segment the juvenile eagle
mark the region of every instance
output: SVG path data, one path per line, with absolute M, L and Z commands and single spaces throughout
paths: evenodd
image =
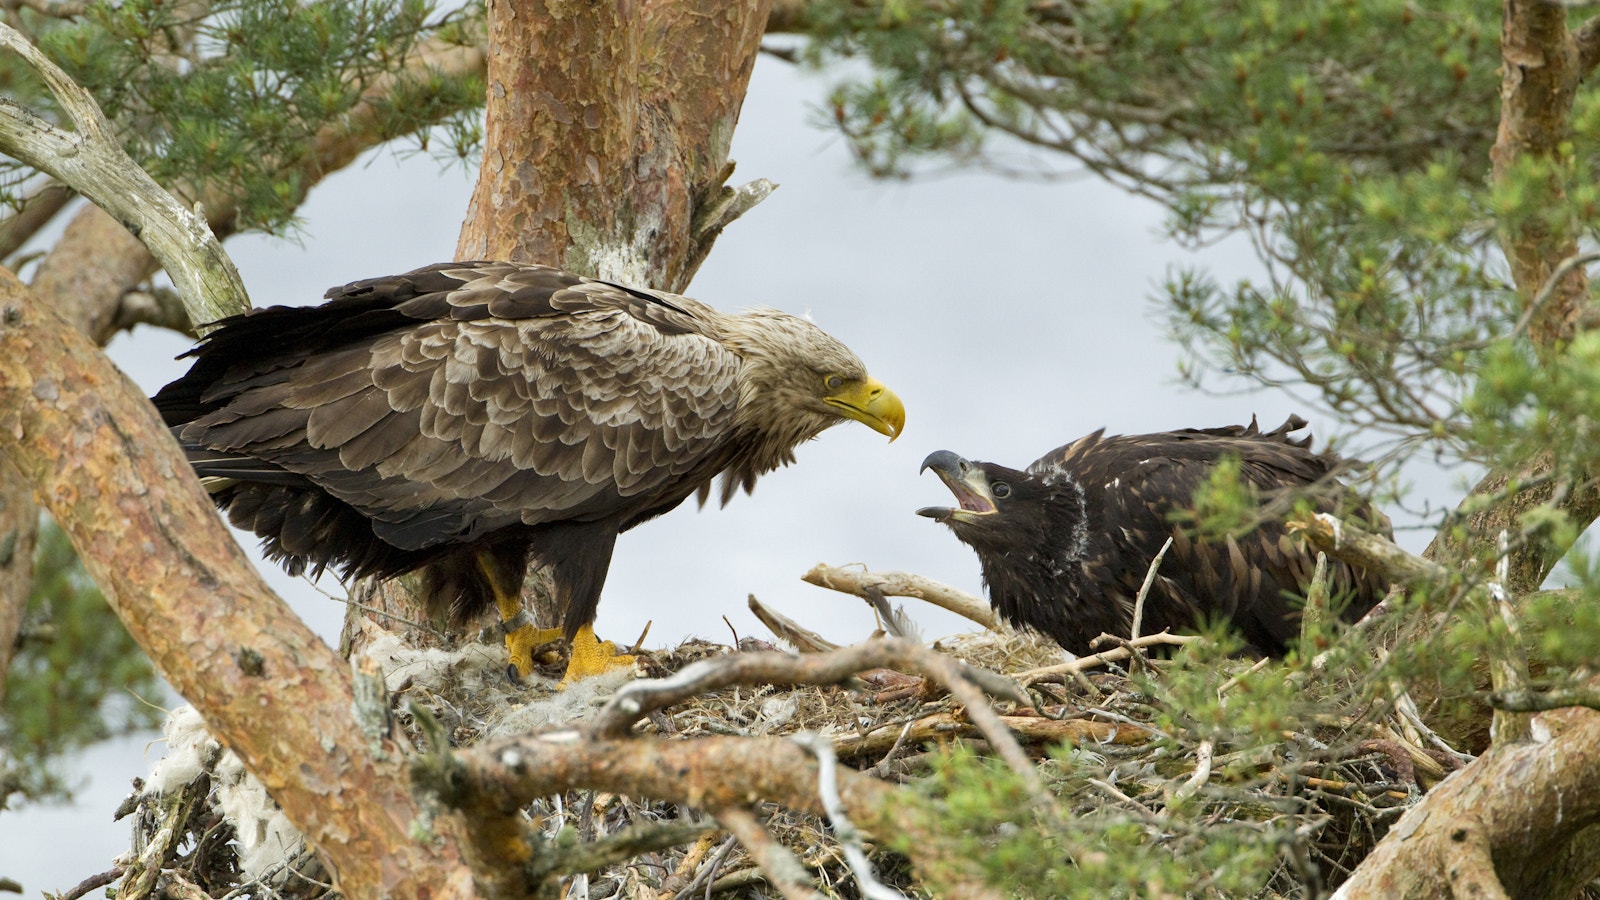
M 498 262 L 446 263 L 331 289 L 320 307 L 270 307 L 225 320 L 194 349 L 191 370 L 152 398 L 218 505 L 235 525 L 261 535 L 266 553 L 294 574 L 331 567 L 347 577 L 422 571 L 428 611 L 464 625 L 496 603 L 505 622 L 520 619 L 519 589 L 529 558 L 550 567 L 574 651 L 568 679 L 607 667 L 609 649 L 596 644 L 591 627 L 617 535 L 678 505 L 694 493 L 704 504 L 718 475 L 722 503 L 769 471 L 793 461 L 795 446 L 850 418 L 894 439 L 904 426 L 904 406 L 847 347 L 804 319 L 767 308 L 727 315 L 690 298 L 597 281 L 549 267 Z M 523 625 L 506 638 L 518 672 L 530 672 L 532 646 L 550 637 Z
M 1141 633 L 1194 628 L 1205 620 L 1227 618 L 1254 650 L 1280 656 L 1297 630 L 1299 613 L 1290 595 L 1303 596 L 1315 569 L 1315 553 L 1289 535 L 1280 521 L 1267 517 L 1248 533 L 1212 541 L 1200 540 L 1173 519 L 1173 513 L 1193 508 L 1193 496 L 1222 458 L 1238 459 L 1240 482 L 1264 502 L 1287 491 L 1319 488 L 1310 495 L 1321 512 L 1345 506 L 1385 527 L 1387 523 L 1334 481 L 1338 458 L 1309 450 L 1310 440 L 1288 437 L 1307 423 L 1295 415 L 1273 432 L 1262 433 L 1256 424 L 1104 438 L 1103 429 L 1047 454 L 1022 472 L 938 450 L 924 460 L 954 494 L 959 508 L 926 507 L 917 513 L 942 522 L 977 552 L 991 603 L 1007 621 L 1040 630 L 1077 655 L 1090 653 L 1090 642 L 1102 633 L 1129 635 L 1135 599 L 1153 560 L 1170 535 L 1172 542 L 1144 604 Z M 1356 620 L 1382 598 L 1387 585 L 1368 572 L 1330 559 L 1328 573 L 1332 595 L 1344 602 L 1344 618 Z

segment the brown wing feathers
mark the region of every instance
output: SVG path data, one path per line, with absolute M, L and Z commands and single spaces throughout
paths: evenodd
M 191 354 L 197 358 L 189 373 L 153 398 L 234 524 L 264 536 L 267 552 L 295 572 L 335 565 L 346 575 L 396 574 L 463 552 L 462 547 L 502 529 L 492 546 L 525 543 L 533 530 L 567 521 L 609 520 L 612 533 L 661 511 L 700 486 L 668 484 L 705 464 L 738 396 L 732 382 L 737 360 L 696 330 L 699 305 L 591 281 L 557 270 L 497 263 L 459 263 L 355 283 L 331 291 L 323 307 L 266 309 L 226 321 Z M 609 538 L 596 546 L 602 575 L 610 553 Z M 464 616 L 484 605 L 480 597 L 465 603 Z
M 1194 495 L 1223 457 L 1238 458 L 1242 482 L 1265 501 L 1284 492 L 1305 492 L 1320 509 L 1362 516 L 1383 529 L 1388 523 L 1334 480 L 1341 466 L 1336 457 L 1310 451 L 1310 439 L 1290 436 L 1306 424 L 1295 416 L 1279 428 L 1263 434 L 1253 420 L 1249 425 L 1107 438 L 1099 431 L 1049 453 L 1020 473 L 993 464 L 968 462 L 944 450 L 929 457 L 924 467 L 934 468 L 971 511 L 930 508 L 921 512 L 944 522 L 978 552 L 992 604 L 1008 619 L 1044 631 L 1074 653 L 1085 653 L 1099 633 L 1128 634 L 1133 602 L 1151 563 L 1169 536 L 1173 539 L 1146 602 L 1142 630 L 1192 629 L 1208 618 L 1228 618 L 1251 645 L 1265 653 L 1282 653 L 1297 628 L 1297 612 L 1289 597 L 1302 594 L 1314 569 L 1314 556 L 1270 516 L 1248 532 L 1205 541 L 1174 521 L 1174 514 L 1192 508 Z M 1348 600 L 1347 617 L 1359 616 L 1380 599 L 1387 585 L 1368 573 L 1335 561 L 1329 568 L 1333 591 Z M 1007 483 L 1006 494 L 988 493 L 996 482 Z

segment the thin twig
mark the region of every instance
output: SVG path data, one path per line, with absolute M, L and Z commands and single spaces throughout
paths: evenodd
M 699 867 L 694 876 L 684 887 L 666 900 L 679 900 L 679 898 L 688 898 L 704 884 L 714 881 L 716 872 L 738 842 L 736 837 L 729 835 L 718 847 Z
M 847 864 L 856 878 L 862 895 L 871 900 L 906 900 L 904 895 L 877 880 L 871 864 L 861 846 L 861 835 L 847 817 L 840 799 L 836 780 L 837 762 L 831 742 L 827 738 L 812 732 L 802 732 L 791 737 L 796 743 L 812 752 L 818 760 L 818 785 L 819 797 L 836 838 L 841 845 Z
M 1024 685 L 1037 683 L 1059 675 L 1075 673 L 1129 659 L 1135 650 L 1162 645 L 1178 646 L 1202 639 L 1198 636 L 1175 635 L 1165 630 L 1156 634 L 1142 636 L 1123 645 L 1064 663 L 1028 670 L 1011 676 Z
M 1173 543 L 1173 538 L 1169 534 L 1160 551 L 1155 556 L 1150 564 L 1144 580 L 1136 596 L 1135 601 L 1130 632 L 1130 641 L 1136 641 L 1140 636 L 1140 631 L 1146 598 L 1156 578 L 1160 566 L 1166 553 Z
M 794 620 L 779 613 L 758 600 L 754 594 L 748 594 L 748 605 L 753 614 L 778 637 L 793 646 L 801 653 L 817 653 L 839 649 L 839 645 L 827 640 L 818 634 L 804 627 Z
M 537 875 L 588 872 L 597 871 L 644 854 L 691 842 L 716 831 L 719 825 L 713 821 L 697 821 L 680 820 L 661 823 L 638 824 L 599 839 L 552 852 L 547 859 L 540 860 L 536 871 Z
M 1512 331 L 1512 336 L 1519 336 L 1526 333 L 1532 321 L 1554 295 L 1561 282 L 1576 268 L 1600 260 L 1600 251 L 1592 251 L 1564 258 L 1547 277 L 1540 290 L 1528 304 Z
M 1225 696 L 1227 692 L 1238 686 L 1246 677 L 1259 671 L 1272 662 L 1271 657 L 1263 657 L 1247 669 L 1234 675 L 1221 684 L 1217 689 L 1216 693 L 1220 704 L 1226 706 Z
M 1196 767 L 1190 777 L 1173 793 L 1162 811 L 1163 816 L 1171 813 L 1173 806 L 1183 804 L 1187 799 L 1195 795 L 1207 782 L 1211 773 L 1215 744 L 1211 738 L 1202 741 L 1196 750 Z
M 72 888 L 60 894 L 55 896 L 55 900 L 78 900 L 89 892 L 108 885 L 122 877 L 126 871 L 123 867 L 118 866 L 104 872 L 88 877 Z
M 815 889 L 814 882 L 798 857 L 773 838 L 749 810 L 735 807 L 715 811 L 714 815 L 720 824 L 736 837 L 749 855 L 766 876 L 768 881 L 787 900 L 821 900 L 822 896 Z

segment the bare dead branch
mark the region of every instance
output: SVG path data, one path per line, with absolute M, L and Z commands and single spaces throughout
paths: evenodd
M 1215 743 L 1212 739 L 1203 740 L 1196 750 L 1196 766 L 1190 777 L 1172 793 L 1169 803 L 1162 810 L 1162 815 L 1169 815 L 1173 806 L 1182 804 L 1199 792 L 1206 784 L 1211 774 Z
M 822 896 L 815 889 L 815 883 L 798 858 L 785 847 L 774 839 L 749 810 L 741 807 L 731 807 L 713 812 L 718 822 L 737 838 L 766 877 L 767 881 L 787 900 L 821 900 Z
M 1046 796 L 1033 764 L 986 701 L 984 692 L 1027 706 L 1033 702 L 1015 683 L 994 673 L 964 664 L 914 642 L 885 637 L 824 654 L 802 656 L 780 653 L 741 653 L 697 662 L 666 678 L 633 682 L 623 687 L 589 724 L 587 733 L 608 738 L 622 735 L 649 712 L 702 693 L 735 684 L 840 684 L 859 672 L 877 667 L 908 671 L 936 680 L 966 707 L 968 717 L 1038 800 Z
M 1173 538 L 1168 536 L 1161 549 L 1151 561 L 1146 575 L 1136 596 L 1130 631 L 1130 641 L 1139 639 L 1144 606 L 1148 593 L 1154 582 L 1165 554 L 1172 546 Z
M 1580 687 L 1542 692 L 1524 689 L 1516 690 L 1497 690 L 1488 694 L 1487 699 L 1491 706 L 1497 709 L 1521 713 L 1541 712 L 1572 707 L 1581 707 L 1600 711 L 1600 690 L 1587 687 Z
M 1071 742 L 1084 746 L 1100 744 L 1136 745 L 1148 742 L 1154 736 L 1148 727 L 1126 726 L 1083 719 L 1055 719 L 1031 716 L 1000 716 L 1001 723 L 1018 738 L 1031 744 Z M 920 718 L 899 727 L 879 728 L 862 734 L 844 733 L 834 736 L 835 751 L 841 756 L 876 755 L 902 743 L 913 743 L 982 735 L 971 723 L 954 713 L 942 712 Z
M 33 191 L 22 202 L 17 212 L 0 222 L 0 260 L 5 260 L 15 253 L 42 228 L 52 220 L 76 195 L 71 189 L 57 181 L 50 180 Z
M 875 668 L 892 668 L 936 679 L 963 702 L 987 707 L 978 691 L 1025 705 L 1032 702 L 1015 683 L 994 673 L 960 663 L 936 651 L 902 639 L 880 638 L 825 653 L 800 656 L 779 652 L 739 653 L 699 661 L 666 678 L 634 681 L 621 688 L 585 728 L 589 733 L 603 737 L 620 737 L 647 714 L 704 693 L 737 684 L 812 685 L 842 685 L 858 673 Z
M 870 900 L 907 900 L 903 895 L 878 881 L 872 867 L 861 846 L 861 835 L 849 819 L 839 798 L 836 780 L 837 762 L 831 741 L 815 733 L 804 732 L 790 738 L 815 755 L 819 768 L 818 787 L 820 800 L 835 837 L 839 841 L 849 867 L 856 879 L 862 894 Z
M 790 618 L 770 608 L 757 599 L 752 593 L 748 597 L 748 607 L 776 636 L 794 646 L 801 653 L 816 653 L 840 649 L 839 645 L 829 641 Z
M 75 132 L 65 132 L 9 100 L 0 99 L 0 146 L 10 155 L 68 185 L 121 222 L 146 245 L 165 268 L 183 298 L 194 322 L 212 322 L 231 312 L 249 308 L 248 294 L 233 264 L 202 217 L 185 208 L 126 155 L 93 98 L 8 25 L 0 24 L 0 46 L 16 53 L 39 74 L 72 122 Z
M 434 791 L 452 808 L 470 807 L 474 794 L 520 805 L 550 794 L 585 788 L 674 802 L 708 810 L 745 809 L 759 799 L 818 816 L 824 812 L 817 794 L 818 764 L 812 756 L 789 740 L 776 738 L 717 737 L 668 741 L 646 738 L 612 739 L 574 730 L 504 738 L 448 753 L 455 761 L 446 769 L 435 763 L 413 767 L 413 777 L 421 788 Z M 836 773 L 840 799 L 858 826 L 870 836 L 909 838 L 911 862 L 939 860 L 943 866 L 962 859 L 946 839 L 916 816 L 907 815 L 901 789 L 845 768 Z M 974 886 L 968 897 L 991 897 L 974 866 L 969 876 Z
M 108 885 L 121 878 L 125 870 L 120 865 L 111 869 L 86 878 L 78 884 L 57 896 L 57 900 L 77 900 L 90 892 Z
M 1057 679 L 1064 674 L 1080 673 L 1087 670 L 1129 659 L 1137 650 L 1155 646 L 1178 646 L 1202 639 L 1198 636 L 1175 635 L 1165 630 L 1156 634 L 1142 636 L 1123 645 L 1064 663 L 1024 671 L 1013 676 L 1021 683 L 1027 685 Z
M 632 826 L 601 839 L 550 852 L 535 863 L 535 877 L 552 874 L 572 874 L 596 871 L 648 853 L 692 842 L 717 831 L 717 821 L 680 820 L 661 823 L 647 823 Z
M 1343 561 L 1378 573 L 1391 583 L 1410 584 L 1433 581 L 1445 582 L 1452 574 L 1438 563 L 1410 553 L 1388 539 L 1365 531 L 1330 514 L 1317 513 L 1308 517 L 1291 520 L 1285 523 L 1289 531 L 1305 538 L 1318 550 Z
M 877 591 L 879 596 L 896 596 L 920 599 L 969 619 L 990 630 L 1003 628 L 998 617 L 986 602 L 942 583 L 913 574 L 893 572 L 885 573 L 872 573 L 858 567 L 838 567 L 819 563 L 801 577 L 811 584 L 860 597 L 870 602 L 873 598 L 871 591 Z

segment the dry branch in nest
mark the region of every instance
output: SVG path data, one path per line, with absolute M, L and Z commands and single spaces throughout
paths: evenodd
M 962 616 L 990 630 L 1004 629 L 998 617 L 987 603 L 955 588 L 921 576 L 905 573 L 872 573 L 861 567 L 839 567 L 819 563 L 801 577 L 808 583 L 861 597 L 876 607 L 884 597 L 895 596 L 919 599 Z

